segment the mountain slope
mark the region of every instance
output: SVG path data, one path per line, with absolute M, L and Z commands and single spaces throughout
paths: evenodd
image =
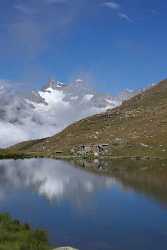
M 164 80 L 155 86 L 147 90 L 125 102 L 119 107 L 108 111 L 104 113 L 87 118 L 73 124 L 60 133 L 52 137 L 44 139 L 22 143 L 10 149 L 12 150 L 27 153 L 42 154 L 48 156 L 53 156 L 60 153 L 64 155 L 69 154 L 98 153 L 103 155 L 122 156 L 133 156 L 166 157 L 167 149 L 167 80 Z M 104 144 L 105 149 L 100 150 L 96 147 L 102 144 Z

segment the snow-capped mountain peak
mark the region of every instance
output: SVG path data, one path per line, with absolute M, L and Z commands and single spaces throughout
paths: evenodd
M 120 96 L 116 97 L 107 94 L 99 94 L 84 81 L 80 79 L 77 79 L 68 85 L 55 80 L 49 80 L 40 91 L 32 91 L 31 94 L 25 96 L 11 92 L 10 88 L 6 88 L 6 84 L 0 84 L 0 109 L 0 147 L 8 146 L 25 140 L 41 138 L 51 136 L 59 132 L 71 123 L 91 115 L 106 111 L 107 109 L 111 109 L 123 103 L 121 102 L 134 94 L 132 93 L 122 93 Z M 7 137 L 8 134 L 11 136 Z M 8 141 L 5 139 L 8 138 Z
M 42 88 L 43 91 L 47 91 L 49 89 L 55 89 L 65 87 L 65 84 L 59 81 L 53 80 L 54 79 L 50 80 L 49 80 L 47 84 L 43 86 L 45 87 Z

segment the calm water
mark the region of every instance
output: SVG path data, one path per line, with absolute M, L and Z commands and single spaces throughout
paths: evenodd
M 167 250 L 167 170 L 160 170 L 160 172 L 147 172 L 143 171 L 140 173 L 131 172 L 117 173 L 110 177 L 99 176 L 85 171 L 75 167 L 63 161 L 59 161 L 44 159 L 32 159 L 28 160 L 4 160 L 0 161 L 0 212 L 9 212 L 13 217 L 29 223 L 35 227 L 40 227 L 48 231 L 50 243 L 60 245 L 71 245 L 83 250 L 155 250 Z

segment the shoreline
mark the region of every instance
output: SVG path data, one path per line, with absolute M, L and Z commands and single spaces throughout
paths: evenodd
M 23 159 L 40 158 L 44 158 L 60 160 L 71 160 L 75 159 L 84 160 L 122 160 L 167 160 L 167 157 L 153 156 L 143 156 L 139 155 L 125 156 L 110 156 L 112 155 L 104 156 L 92 156 L 85 157 L 73 155 L 53 155 L 30 153 L 0 153 L 0 160 L 5 159 Z

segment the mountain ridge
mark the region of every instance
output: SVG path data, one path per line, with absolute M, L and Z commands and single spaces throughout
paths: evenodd
M 10 149 L 27 153 L 41 154 L 47 156 L 66 155 L 83 156 L 92 154 L 96 156 L 131 157 L 166 157 L 167 147 L 167 133 L 166 129 L 167 119 L 167 80 L 163 80 L 158 84 L 148 89 L 126 101 L 124 101 L 122 105 L 106 112 L 86 118 L 74 123 L 58 134 L 52 137 L 49 137 L 45 139 L 27 142 L 17 145 Z

